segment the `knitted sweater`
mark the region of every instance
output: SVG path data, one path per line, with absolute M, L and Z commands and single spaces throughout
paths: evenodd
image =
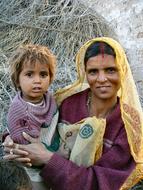
M 57 115 L 56 118 L 54 121 L 52 121 L 54 117 L 57 113 L 57 106 L 54 99 L 51 95 L 51 94 L 47 92 L 44 96 L 44 101 L 43 105 L 39 105 L 39 106 L 31 104 L 23 100 L 19 91 L 16 96 L 14 98 L 10 106 L 8 113 L 8 119 L 7 117 L 8 123 L 8 129 L 10 133 L 11 138 L 17 143 L 24 144 L 28 144 L 28 142 L 23 138 L 22 133 L 22 132 L 26 132 L 27 133 L 31 136 L 36 138 L 40 136 L 41 133 L 44 139 L 45 140 L 41 139 L 42 141 L 46 141 L 45 143 L 49 145 L 50 145 L 53 136 L 55 132 L 56 126 L 58 119 Z M 55 122 L 54 123 L 54 125 L 50 126 L 51 122 Z

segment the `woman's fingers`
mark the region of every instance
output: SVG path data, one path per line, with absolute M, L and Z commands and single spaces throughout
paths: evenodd
M 30 162 L 32 161 L 30 159 L 26 157 L 24 158 L 19 158 L 19 157 L 15 159 L 17 161 L 24 164 L 25 165 L 31 167 L 32 165 Z
M 39 142 L 39 139 L 38 138 L 34 138 L 27 134 L 28 133 L 23 132 L 23 134 L 22 132 L 23 136 L 27 141 L 31 143 L 35 143 Z
M 21 157 L 18 156 L 20 155 L 12 155 L 8 154 L 10 155 L 5 155 L 3 158 L 3 159 L 8 160 L 14 160 L 19 162 L 28 167 L 31 167 L 32 166 L 31 161 L 29 158 L 25 157 L 21 158 Z
M 16 146 L 18 145 L 16 143 L 14 147 L 4 147 L 4 152 L 7 154 L 12 154 L 10 155 L 14 154 L 23 156 L 27 156 L 28 154 L 28 152 L 23 150 L 19 149 L 20 145 Z
M 3 157 L 3 159 L 10 160 L 15 160 L 19 162 L 24 164 L 25 166 L 30 167 L 33 165 L 30 163 L 31 161 L 31 159 L 25 156 L 28 156 L 28 152 L 27 152 L 23 150 L 18 149 L 21 148 L 18 146 L 20 146 L 19 144 L 15 144 L 14 147 L 15 148 L 7 147 L 4 148 L 4 152 L 6 153 Z
M 7 154 L 9 155 L 5 155 L 3 158 L 3 159 L 10 160 L 14 160 L 24 163 L 30 163 L 31 160 L 30 159 L 26 157 L 22 157 L 22 159 L 19 155 L 13 154 Z
M 25 163 L 26 168 L 27 167 L 31 167 L 32 165 L 32 163 L 28 162 L 30 163 Z

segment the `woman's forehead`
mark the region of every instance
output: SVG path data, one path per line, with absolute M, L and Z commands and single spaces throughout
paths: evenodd
M 84 57 L 84 62 L 86 63 L 89 58 L 96 56 L 100 54 L 101 54 L 103 58 L 105 54 L 111 55 L 115 57 L 116 57 L 116 54 L 113 47 L 107 43 L 102 41 L 95 41 L 97 42 L 92 42 L 86 49 Z
M 108 64 L 113 65 L 117 65 L 115 64 L 115 60 L 114 56 L 106 54 L 102 55 L 104 54 L 99 54 L 99 55 L 89 58 L 86 64 L 87 66 L 89 63 L 96 64 L 105 64 L 110 65 Z

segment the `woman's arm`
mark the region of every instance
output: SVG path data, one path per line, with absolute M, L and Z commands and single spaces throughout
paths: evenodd
M 123 140 L 126 138 L 125 130 L 122 130 L 114 143 L 113 147 L 109 149 L 106 153 L 102 155 L 102 157 L 98 160 L 96 164 L 92 166 L 87 168 L 82 166 L 80 167 L 68 160 L 67 160 L 56 154 L 53 155 L 53 156 L 45 166 L 42 171 L 41 174 L 44 179 L 52 186 L 53 190 L 59 189 L 64 190 L 68 190 L 68 189 L 72 190 L 76 189 L 77 190 L 119 190 L 122 185 L 135 167 L 135 163 L 130 153 L 130 152 L 127 141 Z
M 41 174 L 44 179 L 50 184 L 53 190 L 61 189 L 62 190 L 117 190 L 119 189 L 135 167 L 135 164 L 128 147 L 128 143 L 122 139 L 124 139 L 126 135 L 124 130 L 118 137 L 115 142 L 113 147 L 111 148 L 104 154 L 102 156 L 96 164 L 92 166 L 87 168 L 82 166 L 78 166 L 72 162 L 63 158 L 59 155 L 51 153 L 45 149 L 44 145 L 38 142 L 33 142 L 33 138 L 29 138 L 28 134 L 23 136 L 32 144 L 24 145 L 19 145 L 19 149 L 13 149 L 14 155 L 9 155 L 4 159 L 15 159 L 23 162 L 27 161 L 35 165 L 46 165 L 42 170 Z M 17 154 L 20 157 L 16 157 Z

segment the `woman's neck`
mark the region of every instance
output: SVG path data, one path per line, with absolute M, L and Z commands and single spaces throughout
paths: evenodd
M 117 104 L 117 96 L 115 97 L 110 98 L 112 99 L 98 99 L 95 97 L 91 95 L 90 97 L 89 95 L 89 115 L 92 116 L 96 116 L 98 118 L 105 118 L 113 111 Z

